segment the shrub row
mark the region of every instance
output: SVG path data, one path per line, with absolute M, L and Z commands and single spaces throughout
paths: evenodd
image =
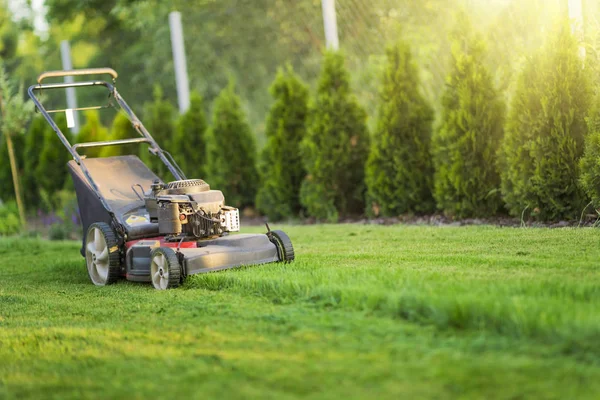
M 145 125 L 159 143 L 171 153 L 189 177 L 201 177 L 223 191 L 229 204 L 239 207 L 255 206 L 272 220 L 305 216 L 328 221 L 351 215 L 391 216 L 408 213 L 424 214 L 439 211 L 456 218 L 493 216 L 504 212 L 517 216 L 525 214 L 544 220 L 575 219 L 591 199 L 600 207 L 600 112 L 597 106 L 591 109 L 593 93 L 590 66 L 584 66 L 576 42 L 567 26 L 558 32 L 543 49 L 526 60 L 508 108 L 501 93 L 494 87 L 493 78 L 486 65 L 486 43 L 462 16 L 452 36 L 451 66 L 436 125 L 433 109 L 420 92 L 419 73 L 408 44 L 400 42 L 386 50 L 387 61 L 381 77 L 375 129 L 369 134 L 366 114 L 352 91 L 342 52 L 326 52 L 314 96 L 290 66 L 280 69 L 270 89 L 274 101 L 266 120 L 266 144 L 258 159 L 254 137 L 233 83 L 226 86 L 213 104 L 212 125 L 207 124 L 201 95 L 193 94 L 189 111 L 179 117 L 158 86 L 144 112 Z M 36 208 L 38 199 L 63 189 L 67 183 L 64 165 L 69 158 L 45 123 L 36 118 L 24 140 L 19 166 L 23 171 L 26 204 Z M 88 112 L 77 141 L 130 137 L 135 134 L 125 115 L 117 114 L 109 133 L 94 112 Z M 113 147 L 87 155 L 104 156 L 132 153 L 133 149 Z M 0 170 L 0 197 L 10 199 L 9 179 L 2 178 L 6 171 Z M 169 172 L 156 159 L 141 155 L 164 179 Z M 66 125 L 63 117 L 57 117 L 58 126 Z M 0 146 L 0 158 L 6 150 Z

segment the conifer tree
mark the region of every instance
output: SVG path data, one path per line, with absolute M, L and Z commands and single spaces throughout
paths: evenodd
M 433 171 L 430 154 L 430 144 L 432 132 L 433 111 L 419 91 L 418 71 L 412 60 L 410 49 L 407 43 L 399 43 L 387 49 L 387 64 L 382 77 L 377 126 L 374 134 L 366 169 L 367 199 L 367 212 L 389 216 L 410 212 L 423 213 L 434 211 L 435 206 L 432 195 Z
M 302 143 L 303 158 L 307 174 L 301 188 L 300 198 L 309 215 L 321 220 L 336 221 L 340 215 L 358 214 L 364 212 L 364 198 L 365 192 L 364 177 L 365 163 L 368 155 L 369 143 L 369 136 L 366 125 L 366 114 L 351 91 L 348 72 L 344 64 L 344 56 L 338 52 L 325 52 L 322 70 L 319 80 L 316 97 L 312 105 L 306 136 Z
M 298 214 L 301 208 L 299 196 L 300 188 L 305 175 L 300 149 L 300 144 L 306 133 L 306 120 L 308 113 L 308 88 L 293 71 L 289 64 L 285 69 L 280 69 L 270 89 L 274 102 L 267 117 L 266 128 L 267 143 L 262 152 L 259 171 L 261 175 L 261 185 L 256 198 L 256 204 L 258 209 L 272 220 L 279 220 L 285 217 L 290 217 Z
M 174 122 L 175 112 L 174 108 L 170 102 L 164 98 L 162 89 L 157 84 L 154 89 L 154 98 L 153 102 L 147 105 L 145 111 L 145 127 L 163 150 L 170 152 L 172 142 L 171 140 L 174 133 Z M 170 174 L 167 168 L 158 157 L 149 154 L 147 150 L 147 146 L 142 146 L 142 158 L 153 171 L 160 177 L 164 179 L 168 179 Z
M 573 219 L 579 216 L 588 199 L 579 185 L 579 162 L 584 150 L 584 143 L 587 130 L 585 118 L 591 103 L 591 88 L 587 70 L 578 54 L 578 45 L 568 26 L 564 26 L 548 43 L 542 51 L 528 59 L 520 76 L 516 92 L 513 97 L 507 125 L 507 132 L 502 148 L 502 192 L 510 213 L 517 216 L 527 210 L 527 215 L 533 215 L 542 220 Z M 589 157 L 594 155 L 593 143 L 595 139 L 592 135 L 588 152 Z M 585 161 L 583 165 L 585 172 L 590 172 Z M 588 163 L 597 161 L 588 158 Z M 584 181 L 591 182 L 587 177 Z
M 84 112 L 85 122 L 75 138 L 76 143 L 80 143 L 104 141 L 108 139 L 108 129 L 102 125 L 99 114 L 97 110 L 88 110 Z M 99 157 L 103 147 L 95 147 L 82 150 L 82 153 L 91 158 Z
M 206 180 L 213 188 L 223 191 L 227 205 L 241 208 L 252 205 L 256 194 L 258 175 L 256 167 L 256 147 L 253 135 L 242 107 L 240 99 L 235 92 L 234 85 L 231 81 L 227 87 L 223 89 L 215 101 L 212 120 L 212 126 L 207 135 L 207 165 Z
M 442 98 L 442 111 L 440 128 L 435 131 L 432 143 L 432 151 L 435 170 L 434 179 L 434 195 L 438 208 L 448 215 L 461 218 L 496 215 L 502 204 L 499 191 L 500 180 L 496 164 L 496 154 L 503 135 L 505 107 L 501 96 L 494 87 L 492 77 L 485 64 L 485 44 L 481 36 L 474 32 L 465 14 L 459 14 L 457 26 L 452 35 L 452 62 L 451 71 L 447 79 L 447 87 Z
M 71 158 L 70 154 L 66 151 L 53 129 L 48 124 L 44 134 L 43 146 L 39 158 L 39 162 L 37 166 L 35 175 L 37 180 L 38 190 L 43 191 L 50 198 L 58 191 L 63 189 L 68 178 L 68 170 L 66 164 Z M 68 140 L 72 143 L 71 135 L 67 125 L 66 117 L 63 113 L 59 113 L 55 119 L 56 124 Z
M 125 112 L 119 111 L 115 116 L 111 125 L 109 139 L 112 140 L 118 140 L 136 138 L 140 136 L 131 123 Z M 106 157 L 126 155 L 135 154 L 139 151 L 139 147 L 142 146 L 145 152 L 147 146 L 143 144 L 142 145 L 136 144 L 138 145 L 127 145 L 103 147 L 100 153 L 100 157 Z
M 600 108 L 598 105 L 598 100 L 594 101 L 595 106 L 587 119 L 588 133 L 585 139 L 584 154 L 580 161 L 580 184 L 585 193 L 592 201 L 596 208 L 600 208 Z
M 39 203 L 39 194 L 38 181 L 36 174 L 38 171 L 38 167 L 43 149 L 45 137 L 45 133 L 49 128 L 48 124 L 42 116 L 38 115 L 33 119 L 25 136 L 25 142 L 23 150 L 24 157 L 23 180 L 23 191 L 25 204 L 29 208 L 35 208 Z M 60 145 L 60 143 L 55 143 L 55 145 Z
M 206 152 L 206 140 L 205 136 L 207 127 L 206 119 L 204 111 L 203 99 L 199 93 L 193 92 L 190 99 L 190 107 L 178 120 L 171 148 L 173 155 L 179 166 L 189 178 L 202 178 L 205 174 Z

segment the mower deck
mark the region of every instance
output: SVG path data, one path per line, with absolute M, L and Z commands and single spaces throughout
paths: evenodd
M 161 247 L 177 249 L 185 275 L 190 275 L 210 272 L 233 268 L 245 265 L 251 265 L 262 264 L 280 261 L 276 245 L 264 234 L 238 234 L 200 241 L 189 241 L 180 243 L 174 242 L 166 242 L 163 237 L 131 241 L 126 244 L 128 264 L 129 268 L 126 274 L 126 279 L 139 282 L 151 282 L 150 267 L 151 253 L 153 249 Z

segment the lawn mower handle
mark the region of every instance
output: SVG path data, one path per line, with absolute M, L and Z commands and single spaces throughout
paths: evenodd
M 78 153 L 78 149 L 83 148 L 121 145 L 137 143 L 145 143 L 149 145 L 149 151 L 160 159 L 177 180 L 183 180 L 187 178 L 170 154 L 166 152 L 160 147 L 116 89 L 114 85 L 104 81 L 70 82 L 41 84 L 45 78 L 77 75 L 100 74 L 109 74 L 115 79 L 118 75 L 112 68 L 95 68 L 89 69 L 62 71 L 51 71 L 40 74 L 38 78 L 38 84 L 29 87 L 28 94 L 38 110 L 43 116 L 55 132 L 62 143 L 70 153 L 75 161 L 80 167 L 84 176 L 106 210 L 114 217 L 113 211 L 103 197 L 99 195 L 100 191 L 91 177 L 83 161 L 83 157 Z M 46 110 L 34 92 L 51 89 L 63 89 L 71 87 L 92 87 L 95 86 L 105 86 L 111 96 L 125 113 L 130 121 L 133 127 L 141 137 L 135 138 L 97 142 L 80 143 L 72 145 L 51 117 L 49 113 L 67 110 Z M 96 109 L 105 107 L 99 106 L 72 109 L 75 110 Z
M 112 76 L 114 82 L 118 76 L 118 73 L 114 69 L 110 68 L 89 68 L 85 69 L 65 70 L 47 71 L 42 73 L 38 76 L 37 81 L 40 85 L 44 79 L 50 78 L 72 76 L 96 75 L 100 75 L 107 74 Z

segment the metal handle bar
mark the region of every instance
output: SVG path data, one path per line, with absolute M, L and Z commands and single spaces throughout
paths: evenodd
M 66 70 L 48 71 L 44 72 L 39 75 L 36 81 L 41 84 L 44 79 L 57 77 L 74 76 L 90 75 L 101 74 L 107 74 L 112 76 L 114 81 L 118 76 L 117 72 L 111 68 L 90 68 L 86 69 Z
M 140 143 L 144 143 L 153 144 L 150 140 L 146 138 L 132 138 L 128 139 L 125 139 L 106 141 L 93 142 L 79 143 L 72 146 L 72 149 L 75 151 L 80 148 L 87 148 L 107 146 L 125 145 L 130 144 Z

